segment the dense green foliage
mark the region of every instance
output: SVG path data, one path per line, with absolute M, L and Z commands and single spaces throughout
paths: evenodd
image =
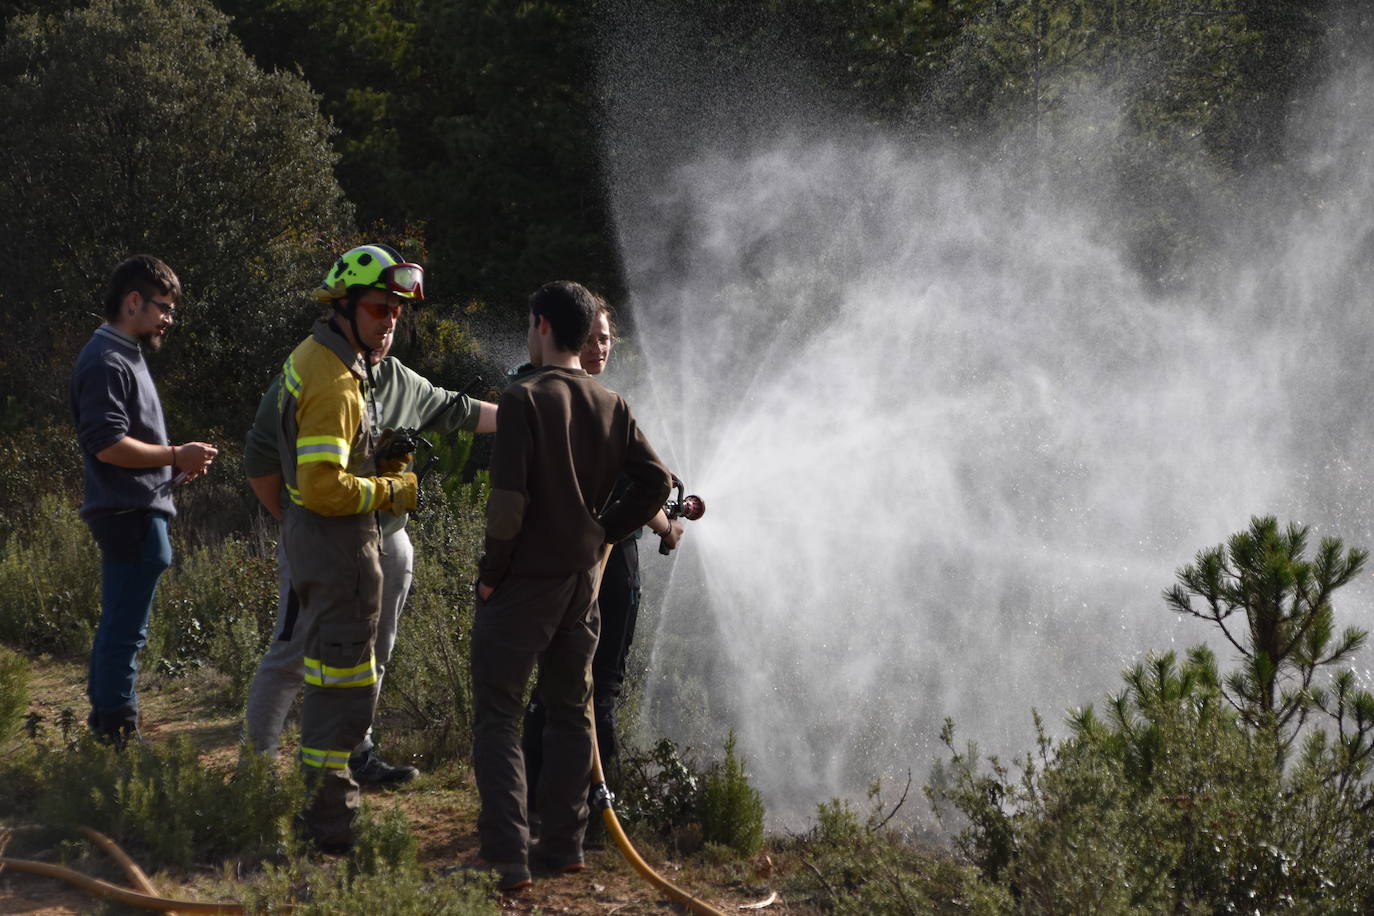
M 736 754 L 736 738 L 732 730 L 728 736 L 724 748 L 725 758 L 707 774 L 701 800 L 703 839 L 708 843 L 713 843 L 730 848 L 743 857 L 753 856 L 762 847 L 765 809 L 760 794 L 749 782 L 743 760 Z
M 1016 912 L 1367 912 L 1374 901 L 1367 840 L 1374 828 L 1374 790 L 1368 778 L 1374 696 L 1356 688 L 1351 671 L 1333 668 L 1365 635 L 1356 629 L 1331 642 L 1330 593 L 1358 570 L 1365 554 L 1327 538 L 1310 561 L 1305 554 L 1305 530 L 1295 525 L 1281 531 L 1274 518 L 1257 518 L 1225 546 L 1201 552 L 1167 595 L 1173 607 L 1224 627 L 1240 657 L 1240 669 L 1223 677 L 1211 649 L 1195 647 L 1181 664 L 1173 653 L 1150 657 L 1125 673 L 1126 690 L 1109 699 L 1105 718 L 1089 707 L 1070 715 L 1071 737 L 1054 744 L 1039 724 L 1039 750 L 1019 761 L 1019 776 L 993 757 L 983 769 L 976 746 L 955 749 L 951 722 L 943 738 L 953 753 L 948 765 L 936 769 L 927 791 L 939 814 L 960 826 L 959 847 L 988 882 L 1014 894 Z M 1286 764 L 1285 752 L 1307 721 L 1302 755 Z M 1203 596 L 1208 612 L 1191 611 L 1190 596 Z M 1245 619 L 1242 627 L 1225 623 L 1232 613 Z
M 29 664 L 26 658 L 13 650 L 0 646 L 0 745 L 7 741 L 18 729 L 28 706 L 28 696 L 27 683 Z
M 991 916 L 1011 911 L 1011 897 L 1003 888 L 980 880 L 976 870 L 941 856 L 927 856 L 891 822 L 902 801 L 885 810 L 878 784 L 869 789 L 870 810 L 862 819 L 847 800 L 835 799 L 819 805 L 814 828 L 781 844 L 780 854 L 800 856 L 807 866 L 786 882 L 789 902 L 810 901 L 823 912 L 856 916 L 962 913 Z
M 179 428 L 243 430 L 284 344 L 298 333 L 309 290 L 351 211 L 332 175 L 328 128 L 304 82 L 287 74 L 266 74 L 254 65 L 209 0 L 97 0 L 62 18 L 34 15 L 9 21 L 0 51 L 0 78 L 11 123 L 27 125 L 0 137 L 0 230 L 15 268 L 0 276 L 0 300 L 9 316 L 24 314 L 28 320 L 13 324 L 0 375 L 6 393 L 29 392 L 30 398 L 9 404 L 37 417 L 66 414 L 66 378 L 75 355 L 100 319 L 99 292 L 114 263 L 139 250 L 162 255 L 181 275 L 187 298 L 157 372 L 174 435 Z
M 254 858 L 274 855 L 281 840 L 281 824 L 301 806 L 305 791 L 297 776 L 282 781 L 264 758 L 249 753 L 228 772 L 206 766 L 185 736 L 163 743 L 132 744 L 121 753 L 84 735 L 77 742 L 53 741 L 50 731 L 42 730 L 36 739 L 19 744 L 11 742 L 4 757 L 3 799 L 6 811 L 22 814 L 51 829 L 92 828 L 126 842 L 159 864 L 190 865 L 238 854 Z

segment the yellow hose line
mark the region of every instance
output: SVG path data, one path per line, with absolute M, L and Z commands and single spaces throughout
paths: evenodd
M 149 877 L 134 860 L 130 857 L 109 837 L 91 828 L 83 826 L 78 828 L 80 833 L 98 846 L 121 866 L 135 890 L 156 897 L 161 896 L 156 887 Z M 170 916 L 176 916 L 175 911 L 168 911 Z
M 242 905 L 234 903 L 205 903 L 175 900 L 131 890 L 88 876 L 69 868 L 48 863 L 4 857 L 0 857 L 0 871 L 6 868 L 60 879 L 76 886 L 94 895 L 144 909 L 162 912 L 172 912 L 177 911 L 188 914 L 241 914 L 245 912 Z
M 705 916 L 726 916 L 723 912 L 683 891 L 654 871 L 638 854 L 631 844 L 612 809 L 608 807 L 601 812 L 608 832 L 614 839 L 624 858 L 641 876 L 671 899 L 688 908 L 691 912 Z
M 635 850 L 620 824 L 609 802 L 602 810 L 602 816 L 608 831 L 623 856 L 636 872 L 674 901 L 688 908 L 691 912 L 705 916 L 726 916 L 723 912 L 696 898 L 677 887 L 654 871 Z M 600 789 L 608 801 L 609 793 L 605 791 L 605 778 L 596 738 L 595 721 L 590 696 L 588 702 L 588 715 L 592 725 L 592 744 L 593 756 L 592 779 L 593 789 Z M 600 582 L 612 548 L 608 545 L 603 548 L 593 594 L 599 593 Z

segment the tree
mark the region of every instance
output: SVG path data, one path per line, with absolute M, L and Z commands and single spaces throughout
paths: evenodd
M 12 268 L 0 274 L 0 303 L 8 319 L 9 342 L 0 369 L 0 390 L 32 396 L 10 407 L 37 416 L 66 414 L 65 381 L 72 359 L 99 319 L 99 289 L 115 263 L 137 250 L 157 254 L 178 270 L 186 291 L 176 330 L 154 368 L 172 427 L 243 429 L 288 344 L 304 332 L 312 305 L 310 296 L 352 214 L 332 174 L 329 131 L 307 86 L 297 77 L 258 71 L 228 29 L 227 19 L 206 0 L 95 0 L 87 7 L 58 17 L 33 14 L 10 20 L 0 55 L 0 76 L 12 128 L 0 134 L 0 226 Z
M 425 163 L 412 188 L 413 212 L 425 220 L 437 278 L 459 301 L 484 300 L 517 316 L 523 314 L 527 294 L 544 281 L 569 276 L 615 298 L 622 288 L 602 179 L 594 84 L 593 5 L 563 0 L 501 4 L 475 0 L 446 0 L 428 5 L 422 24 L 421 58 L 425 61 L 421 90 L 410 101 L 423 108 L 407 116 L 427 127 L 416 148 Z
M 423 63 L 416 53 L 420 0 L 272 0 L 217 0 L 217 6 L 232 18 L 231 28 L 263 70 L 299 73 L 320 96 L 321 110 L 337 127 L 337 176 L 363 225 L 381 222 L 400 227 L 412 219 L 404 193 L 415 167 L 410 152 L 420 126 L 405 116 L 418 113 L 414 98 Z
M 1241 668 L 1224 678 L 1224 695 L 1249 727 L 1272 731 L 1287 750 L 1316 706 L 1313 680 L 1317 670 L 1346 660 L 1366 642 L 1367 631 L 1349 626 L 1338 639 L 1333 639 L 1332 593 L 1359 573 L 1369 553 L 1360 549 L 1345 550 L 1339 538 L 1323 538 L 1314 559 L 1306 559 L 1308 528 L 1292 524 L 1281 531 L 1274 516 L 1254 517 L 1248 530 L 1233 535 L 1227 543 L 1199 552 L 1194 562 L 1179 570 L 1176 584 L 1163 595 L 1175 611 L 1215 623 L 1241 657 Z M 1241 627 L 1233 618 L 1239 614 Z

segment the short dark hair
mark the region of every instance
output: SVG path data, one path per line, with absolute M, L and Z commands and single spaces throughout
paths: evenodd
M 580 284 L 569 281 L 553 281 L 542 286 L 531 295 L 529 302 L 532 315 L 545 318 L 551 325 L 556 346 L 563 352 L 579 353 L 588 336 L 594 318 L 598 311 L 599 298 Z
M 158 258 L 145 254 L 130 256 L 116 267 L 107 284 L 103 300 L 105 319 L 113 321 L 118 317 L 120 305 L 129 291 L 137 291 L 145 298 L 152 298 L 159 294 L 169 296 L 174 302 L 180 297 L 182 289 L 179 279 L 171 268 Z

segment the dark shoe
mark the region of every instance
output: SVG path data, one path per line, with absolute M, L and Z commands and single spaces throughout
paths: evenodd
M 495 874 L 497 890 L 506 893 L 522 890 L 531 886 L 532 881 L 529 869 L 526 865 L 518 863 L 503 864 L 493 863 L 479 857 L 462 864 L 443 869 L 443 873 L 464 872 L 482 872 Z
M 549 854 L 543 849 L 541 844 L 537 844 L 530 849 L 530 859 L 532 864 L 545 871 L 555 874 L 572 874 L 582 871 L 585 866 L 584 857 L 579 854 L 561 856 Z
M 351 832 L 326 834 L 315 830 L 309 826 L 305 817 L 298 814 L 293 820 L 293 826 L 296 836 L 302 841 L 312 846 L 320 852 L 329 855 L 344 855 L 351 852 L 354 844 L 354 840 Z
M 373 749 L 363 753 L 351 755 L 349 759 L 349 769 L 354 780 L 362 787 L 380 787 L 385 788 L 394 787 L 410 782 L 419 775 L 419 769 L 409 765 L 394 766 L 381 759 Z
M 98 713 L 93 709 L 87 716 L 87 724 L 96 740 L 101 743 L 113 746 L 116 751 L 122 751 L 130 741 L 141 742 L 136 711 L 122 710 L 111 713 Z

